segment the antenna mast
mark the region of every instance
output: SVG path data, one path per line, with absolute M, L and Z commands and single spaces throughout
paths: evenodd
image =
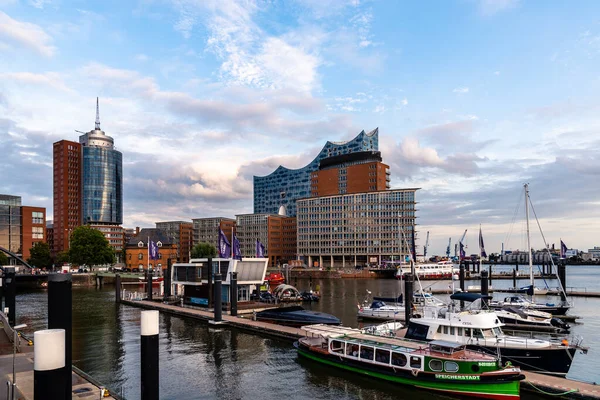
M 96 114 L 95 126 L 95 130 L 101 130 L 100 126 L 99 109 L 99 101 L 97 96 Z

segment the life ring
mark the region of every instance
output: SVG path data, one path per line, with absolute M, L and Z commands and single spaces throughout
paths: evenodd
M 413 376 L 417 377 L 417 376 L 419 372 L 419 370 L 417 369 L 412 369 L 412 371 L 411 371 Z

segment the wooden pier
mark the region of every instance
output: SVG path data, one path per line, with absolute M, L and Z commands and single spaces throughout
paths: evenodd
M 521 389 L 554 398 L 575 399 L 600 399 L 600 386 L 588 383 L 530 372 L 524 372 L 526 377 Z M 252 320 L 252 314 L 242 317 L 234 317 L 224 314 L 222 323 L 210 325 L 223 326 L 230 326 L 255 333 L 277 337 L 289 340 L 296 340 L 306 335 L 305 330 Z M 121 300 L 121 303 L 140 308 L 158 310 L 168 314 L 210 322 L 213 318 L 213 312 L 193 308 L 169 305 L 151 301 L 135 301 Z

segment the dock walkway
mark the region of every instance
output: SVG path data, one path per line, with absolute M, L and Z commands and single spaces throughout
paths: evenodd
M 522 385 L 522 389 L 555 398 L 576 399 L 600 399 L 600 386 L 589 383 L 524 371 L 526 378 Z M 230 326 L 260 334 L 274 336 L 290 340 L 294 340 L 306 336 L 306 332 L 302 329 L 278 325 L 264 322 L 254 321 L 249 317 L 235 317 L 223 314 L 223 325 Z M 121 300 L 123 304 L 141 308 L 157 310 L 170 314 L 210 322 L 213 318 L 213 313 L 208 311 L 185 307 L 164 304 L 157 302 L 143 300 L 139 301 L 133 301 Z

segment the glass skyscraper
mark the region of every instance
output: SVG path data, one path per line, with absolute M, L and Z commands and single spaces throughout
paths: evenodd
M 273 173 L 262 177 L 254 176 L 254 214 L 278 214 L 281 206 L 285 207 L 287 216 L 296 216 L 296 200 L 311 196 L 311 173 L 318 170 L 320 161 L 329 157 L 365 151 L 378 151 L 378 128 L 368 133 L 362 131 L 352 140 L 345 142 L 337 143 L 328 141 L 316 158 L 303 168 L 292 170 L 280 165 Z
M 108 136 L 100 128 L 100 122 L 97 108 L 96 124 L 95 129 L 79 137 L 79 142 L 82 147 L 82 200 L 81 204 L 82 210 L 82 224 L 106 224 L 121 225 L 123 220 L 122 163 L 122 153 L 114 149 L 114 142 L 112 137 Z

